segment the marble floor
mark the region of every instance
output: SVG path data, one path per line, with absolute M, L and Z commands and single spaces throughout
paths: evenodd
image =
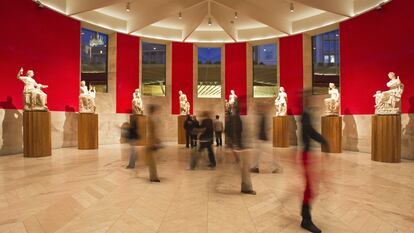
M 190 151 L 180 146 L 168 145 L 157 153 L 158 167 L 161 183 L 148 183 L 148 172 L 142 157 L 138 159 L 137 170 L 125 170 L 129 149 L 127 145 L 101 146 L 99 150 L 83 151 L 72 148 L 53 150 L 53 157 L 32 159 L 17 155 L 0 157 L 0 232 L 119 232 L 166 233 L 185 232 L 192 233 L 203 232 L 207 233 L 220 232 L 228 233 L 255 232 L 305 232 L 299 226 L 300 221 L 299 212 L 303 187 L 302 171 L 295 148 L 281 149 L 272 149 L 270 145 L 259 149 L 267 153 L 261 163 L 261 174 L 251 174 L 257 196 L 240 194 L 240 170 L 231 153 L 223 150 L 216 150 L 218 165 L 214 171 L 206 168 L 206 161 L 202 160 L 196 171 L 187 170 Z M 324 232 L 343 233 L 355 232 L 368 233 L 414 232 L 414 161 L 403 161 L 399 164 L 372 163 L 368 154 L 348 152 L 326 156 L 314 151 L 314 178 L 319 187 L 313 210 L 314 221 Z M 272 156 L 283 166 L 283 173 L 272 174 L 270 168 Z M 137 154 L 142 155 L 141 148 Z M 259 151 L 252 150 L 253 155 Z

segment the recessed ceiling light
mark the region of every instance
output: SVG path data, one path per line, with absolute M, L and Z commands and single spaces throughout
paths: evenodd
M 126 7 L 126 11 L 129 12 L 131 11 L 130 6 L 130 2 L 127 2 Z
M 208 25 L 211 26 L 212 24 L 211 18 L 209 18 L 208 21 Z
M 182 13 L 180 11 L 179 14 L 178 18 L 181 20 L 182 18 Z
M 290 5 L 290 12 L 293 13 L 295 9 L 293 2 L 291 2 Z
M 238 17 L 238 12 L 236 10 L 234 17 L 236 20 Z

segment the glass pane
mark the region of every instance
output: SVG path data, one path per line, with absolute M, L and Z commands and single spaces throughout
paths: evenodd
M 334 83 L 339 88 L 340 83 L 339 80 L 340 71 L 339 68 L 340 61 L 339 40 L 339 30 L 335 30 L 333 31 L 324 33 L 312 37 L 312 61 L 313 67 L 312 90 L 313 94 L 328 94 L 328 87 L 329 83 Z
M 221 98 L 221 48 L 198 48 L 198 79 L 197 96 L 200 98 Z
M 98 32 L 83 28 L 81 30 L 81 80 L 84 80 L 88 86 L 91 85 L 95 86 L 97 92 L 107 92 L 107 86 L 108 76 L 107 72 L 108 52 L 108 35 Z
M 166 76 L 166 44 L 159 44 L 143 42 L 142 45 L 142 91 L 143 95 L 156 96 L 165 96 Z
M 267 44 L 263 45 L 253 46 L 253 50 L 252 54 L 253 58 L 253 97 L 258 98 L 268 97 L 272 97 L 276 95 L 277 81 L 277 48 L 276 44 Z

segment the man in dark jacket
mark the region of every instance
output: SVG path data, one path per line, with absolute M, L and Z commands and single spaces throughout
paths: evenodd
M 201 133 L 200 138 L 200 145 L 199 152 L 201 152 L 205 149 L 209 150 L 208 151 L 209 162 L 210 161 L 209 167 L 214 168 L 216 167 L 216 162 L 214 153 L 212 148 L 213 140 L 214 135 L 213 122 L 208 112 L 204 112 L 203 115 L 204 119 L 203 119 L 199 128 L 203 129 L 203 133 Z
M 188 113 L 186 120 L 184 122 L 184 126 L 183 126 L 185 130 L 186 136 L 186 146 L 188 149 L 191 142 L 191 135 L 193 127 L 193 121 L 190 115 Z
M 199 127 L 200 126 L 198 121 L 195 115 L 194 115 L 192 119 L 191 137 L 191 147 L 195 147 L 197 146 L 197 142 L 198 130 L 197 130 Z

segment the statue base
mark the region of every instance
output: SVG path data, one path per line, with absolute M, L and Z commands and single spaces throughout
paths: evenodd
M 91 149 L 97 149 L 98 147 L 98 114 L 90 113 L 79 113 L 78 116 L 78 149 L 88 150 Z
M 178 126 L 177 130 L 178 134 L 177 136 L 178 144 L 186 144 L 186 133 L 184 127 L 184 123 L 187 117 L 186 115 L 179 115 L 177 120 Z
M 51 139 L 51 113 L 47 111 L 23 111 L 23 127 L 24 149 L 24 157 L 40 157 L 51 156 L 52 152 Z
M 372 125 L 371 158 L 373 161 L 393 163 L 399 163 L 401 160 L 401 117 L 398 113 L 398 115 L 376 115 L 372 116 Z
M 132 115 L 130 115 L 130 122 L 131 126 L 133 121 L 135 121 L 136 124 L 139 137 L 135 145 L 138 146 L 145 146 L 147 142 L 147 123 L 148 119 L 147 116 L 134 114 Z
M 341 153 L 342 151 L 342 117 L 340 116 L 330 115 L 332 116 L 322 116 L 321 119 L 321 127 L 322 135 L 325 139 L 327 141 L 328 147 L 322 145 L 321 149 L 323 152 L 332 153 Z
M 273 147 L 280 147 L 284 148 L 289 147 L 290 143 L 289 142 L 289 120 L 288 116 L 277 116 L 273 117 Z

